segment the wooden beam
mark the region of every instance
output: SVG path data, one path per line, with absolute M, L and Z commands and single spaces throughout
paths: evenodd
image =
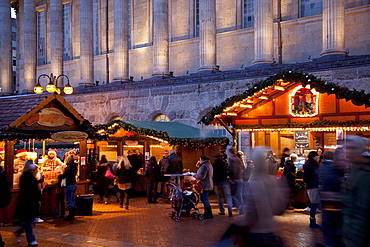
M 234 131 L 229 128 L 224 122 L 222 119 L 218 118 L 216 118 L 223 127 L 233 136 L 234 135 Z
M 7 180 L 11 185 L 11 189 L 13 186 L 13 179 L 14 167 L 13 169 L 14 163 L 14 141 L 5 141 L 4 152 L 5 150 L 5 159 L 4 164 L 6 175 Z

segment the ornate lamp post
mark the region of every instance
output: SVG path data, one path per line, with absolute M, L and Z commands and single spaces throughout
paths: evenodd
M 34 88 L 34 92 L 37 94 L 39 94 L 43 92 L 44 91 L 42 85 L 41 87 L 40 81 L 39 81 L 41 77 L 46 77 L 49 79 L 49 83 L 47 85 L 45 89 L 49 92 L 51 93 L 56 92 L 59 94 L 61 93 L 60 89 L 58 87 L 58 80 L 60 77 L 64 77 L 67 78 L 67 83 L 63 90 L 65 94 L 69 95 L 73 93 L 73 88 L 70 84 L 69 79 L 66 75 L 60 75 L 57 77 L 53 76 L 52 72 L 50 76 L 46 74 L 42 74 L 38 77 L 38 81 L 35 87 Z M 55 81 L 55 85 L 54 83 Z

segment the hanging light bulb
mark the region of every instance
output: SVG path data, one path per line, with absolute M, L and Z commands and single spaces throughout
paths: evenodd
M 68 95 L 72 94 L 73 92 L 73 87 L 70 85 L 69 80 L 67 84 L 64 88 L 64 93 Z
M 38 82 L 36 86 L 34 88 L 34 92 L 37 94 L 43 93 L 43 89 L 41 85 L 40 86 L 40 82 Z
M 56 91 L 56 87 L 51 80 L 48 85 L 46 87 L 46 91 L 50 92 L 51 93 L 55 92 Z

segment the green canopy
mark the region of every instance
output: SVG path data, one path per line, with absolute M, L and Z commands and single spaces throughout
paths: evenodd
M 177 122 L 169 122 L 147 121 L 130 121 L 124 120 L 123 122 L 127 123 L 140 128 L 145 129 L 160 131 L 166 132 L 170 138 L 171 137 L 182 138 L 192 140 L 202 140 L 212 138 L 219 139 L 223 139 L 224 137 L 215 134 L 209 131 L 200 129 L 184 124 Z
M 176 122 L 139 121 L 127 121 L 115 120 L 105 125 L 97 125 L 92 128 L 95 133 L 95 139 L 99 140 L 118 139 L 128 140 L 129 136 L 119 137 L 112 137 L 115 133 L 121 129 L 129 132 L 133 132 L 141 136 L 154 137 L 167 142 L 172 145 L 188 146 L 196 149 L 200 149 L 213 146 L 225 146 L 229 144 L 229 139 L 215 134 L 209 131 L 196 128 L 191 126 Z

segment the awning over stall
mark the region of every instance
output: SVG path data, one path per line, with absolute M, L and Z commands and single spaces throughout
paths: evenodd
M 0 101 L 0 140 L 29 139 L 45 139 L 49 138 L 55 133 L 68 131 L 69 139 L 73 135 L 77 135 L 81 132 L 87 132 L 91 124 L 80 115 L 63 97 L 56 93 L 51 94 L 18 95 L 16 96 L 2 97 Z
M 107 139 L 120 139 L 127 140 L 131 138 L 131 136 L 128 132 L 133 132 L 138 134 L 138 135 L 154 139 L 159 141 L 166 142 L 172 145 L 188 146 L 195 149 L 199 149 L 217 145 L 221 146 L 228 145 L 229 141 L 228 138 L 216 135 L 209 131 L 196 128 L 191 126 L 176 122 L 140 121 L 116 120 L 104 125 L 100 125 L 94 126 L 94 129 L 97 134 L 95 138 L 100 140 Z M 116 134 L 123 130 L 122 135 Z

